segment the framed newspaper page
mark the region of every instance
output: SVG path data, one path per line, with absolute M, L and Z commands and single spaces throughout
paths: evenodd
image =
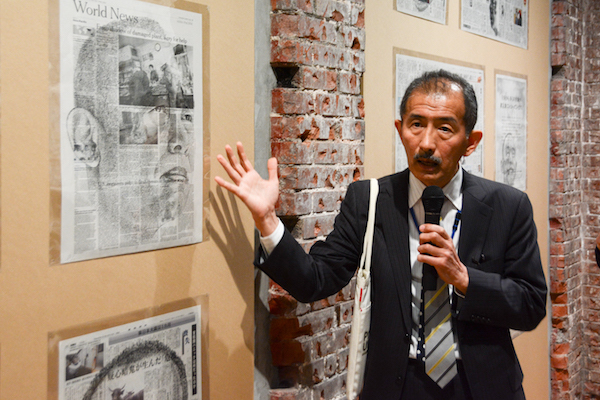
M 417 17 L 444 25 L 446 24 L 447 16 L 447 0 L 395 0 L 395 6 L 397 11 Z
M 208 203 L 208 77 L 208 12 L 206 7 L 186 1 L 175 1 L 173 7 L 140 0 L 51 0 L 51 138 L 51 263 L 65 263 L 197 243 L 205 238 L 204 208 Z
M 483 131 L 484 123 L 484 67 L 480 66 L 402 49 L 394 48 L 394 67 L 395 119 L 401 120 L 400 107 L 403 95 L 409 84 L 416 78 L 428 71 L 443 69 L 460 76 L 473 86 L 478 104 L 477 117 L 477 122 L 474 129 Z M 484 142 L 483 138 L 476 150 L 468 157 L 462 157 L 461 166 L 467 171 L 478 176 L 483 176 L 483 156 Z M 398 134 L 394 128 L 395 146 L 395 171 L 399 172 L 408 167 L 405 150 Z
M 461 0 L 461 29 L 468 32 L 518 47 L 528 49 L 528 0 Z
M 509 185 L 524 191 L 527 189 L 527 76 L 497 71 L 495 75 L 495 153 L 495 180 Z
M 208 339 L 207 313 L 208 307 L 207 295 L 194 299 L 190 299 L 64 330 L 50 333 L 48 339 L 49 353 L 48 400 L 107 400 L 122 399 L 135 400 L 152 399 L 197 400 L 208 399 L 207 345 Z

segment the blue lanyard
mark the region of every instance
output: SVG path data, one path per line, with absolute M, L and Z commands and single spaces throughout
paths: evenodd
M 452 231 L 451 238 L 454 239 L 455 234 L 457 230 L 461 220 L 461 210 L 457 210 L 457 211 L 452 229 Z M 410 210 L 413 221 L 417 230 L 421 233 L 416 217 L 413 207 L 411 207 Z

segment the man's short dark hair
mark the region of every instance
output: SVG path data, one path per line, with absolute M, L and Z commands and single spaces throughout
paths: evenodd
M 461 87 L 463 95 L 465 111 L 463 118 L 467 136 L 472 132 L 477 120 L 477 102 L 474 89 L 471 84 L 461 77 L 442 69 L 435 71 L 429 71 L 412 81 L 406 90 L 400 106 L 400 116 L 403 117 L 406 111 L 406 107 L 409 99 L 415 91 L 420 91 L 426 94 L 440 93 L 442 94 L 447 93 L 450 89 L 448 83 L 454 83 Z

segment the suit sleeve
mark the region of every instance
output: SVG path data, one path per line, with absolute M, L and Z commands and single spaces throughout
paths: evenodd
M 486 244 L 483 254 L 496 254 L 493 258 L 475 265 L 467 265 L 469 273 L 469 285 L 465 298 L 460 300 L 458 317 L 461 320 L 519 330 L 533 330 L 546 315 L 546 306 L 547 288 L 537 242 L 537 233 L 533 217 L 533 210 L 527 196 L 523 194 L 517 201 L 513 200 L 504 205 L 502 217 L 497 216 L 495 223 L 490 226 L 491 230 L 501 231 L 505 233 L 490 232 L 489 236 L 496 242 Z M 509 215 L 507 210 L 514 210 Z M 496 248 L 495 253 L 489 248 Z
M 366 224 L 368 201 L 368 181 L 362 181 L 350 185 L 338 215 L 335 220 L 333 231 L 328 236 L 326 240 L 315 243 L 308 254 L 287 229 L 282 239 L 265 261 L 259 254 L 254 264 L 299 301 L 304 302 L 316 301 L 336 293 L 349 283 L 355 272 L 359 261 Z

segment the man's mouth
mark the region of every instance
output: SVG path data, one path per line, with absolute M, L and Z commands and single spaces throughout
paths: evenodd
M 162 182 L 177 182 L 188 183 L 188 177 L 187 170 L 182 167 L 175 167 L 162 174 L 160 178 Z

